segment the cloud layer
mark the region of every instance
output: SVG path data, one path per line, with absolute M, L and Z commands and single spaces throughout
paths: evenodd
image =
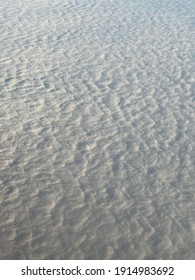
M 194 1 L 126 0 L 87 0 L 79 1 L 65 0 L 6 1 L 0 0 L 1 22 L 0 132 L 0 259 L 194 259 L 195 228 L 194 213 L 195 198 L 194 193 L 194 117 L 195 74 L 194 60 L 195 40 Z

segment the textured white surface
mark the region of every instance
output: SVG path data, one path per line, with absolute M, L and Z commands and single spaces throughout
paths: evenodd
M 195 259 L 195 207 L 194 144 L 195 135 L 194 131 L 195 117 L 193 104 L 195 93 L 195 0 L 74 0 L 0 0 L 0 20 L 1 32 L 0 59 L 1 63 L 0 76 L 0 253 L 0 259 Z

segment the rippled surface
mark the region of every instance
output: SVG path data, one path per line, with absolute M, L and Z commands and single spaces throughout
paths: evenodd
M 80 1 L 74 0 L 0 0 L 1 45 L 0 110 L 0 259 L 195 259 L 195 202 L 194 144 L 195 135 L 194 130 L 195 116 L 194 112 L 195 80 L 195 0 L 189 0 L 84 0 Z

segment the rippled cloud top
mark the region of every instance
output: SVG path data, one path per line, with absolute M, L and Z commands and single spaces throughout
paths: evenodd
M 0 0 L 1 45 L 0 50 L 0 230 L 0 259 L 195 259 L 195 186 L 194 160 L 195 120 L 194 102 L 195 92 L 195 0 L 63 0 Z

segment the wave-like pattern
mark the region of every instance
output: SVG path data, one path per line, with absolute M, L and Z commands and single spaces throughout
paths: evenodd
M 109 0 L 33 0 L 0 0 L 1 45 L 0 110 L 0 259 L 194 259 L 195 232 L 194 209 L 195 202 L 194 183 L 194 109 L 193 105 L 195 92 L 194 53 L 195 48 L 194 1 L 190 0 L 151 0 L 147 1 Z

